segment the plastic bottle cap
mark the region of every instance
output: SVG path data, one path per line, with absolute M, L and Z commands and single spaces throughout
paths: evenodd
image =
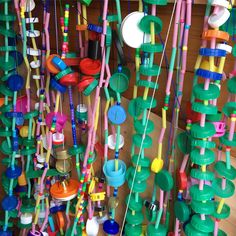
M 18 205 L 18 201 L 17 197 L 13 196 L 5 196 L 2 201 L 1 203 L 3 210 L 8 211 L 10 211 L 16 209 L 17 205 Z
M 24 85 L 24 81 L 23 77 L 17 74 L 16 75 L 12 75 L 8 78 L 7 83 L 7 85 L 11 91 L 18 91 L 22 89 Z
M 170 191 L 173 187 L 173 183 L 174 185 L 173 179 L 169 172 L 165 170 L 163 170 L 161 171 L 155 175 L 155 184 L 157 184 L 161 190 L 166 191 Z
M 29 12 L 33 11 L 35 7 L 35 3 L 34 0 L 29 0 L 27 1 L 22 1 L 21 0 L 20 5 L 21 9 L 23 6 L 25 10 L 25 12 Z
M 65 86 L 74 86 L 78 84 L 79 76 L 78 72 L 73 72 L 75 73 L 71 73 L 64 76 L 60 79 L 60 84 L 64 85 Z
M 164 163 L 162 159 L 156 158 L 152 161 L 151 168 L 151 170 L 155 173 L 157 173 L 161 171 L 163 167 Z
M 228 53 L 226 54 L 230 54 L 232 51 L 232 46 L 229 45 L 224 43 L 218 43 L 216 46 L 217 50 L 218 49 L 224 50 Z
M 150 34 L 146 34 L 139 28 L 139 24 L 141 20 L 145 15 L 143 12 L 141 12 L 135 11 L 137 12 L 133 12 L 126 16 L 122 22 L 121 27 L 121 34 L 124 41 L 129 47 L 136 48 L 140 48 L 143 43 L 148 43 L 151 41 L 150 38 Z M 134 36 L 135 34 L 135 38 Z
M 126 119 L 126 113 L 124 108 L 120 105 L 114 105 L 110 107 L 108 111 L 108 117 L 109 121 L 113 124 L 119 125 L 123 123 Z
M 28 225 L 26 224 L 31 224 L 32 222 L 33 215 L 30 213 L 23 213 L 22 215 L 21 213 L 20 220 L 21 224 Z
M 229 3 L 227 0 L 213 0 L 211 4 L 213 6 L 217 6 L 221 7 L 228 8 L 230 4 Z
M 47 59 L 45 65 L 47 69 L 50 73 L 55 74 L 59 73 L 61 71 L 52 63 L 52 59 L 55 57 L 60 57 L 56 54 L 51 54 Z
M 100 73 L 101 67 L 101 61 L 99 60 L 94 60 L 89 58 L 85 58 L 81 60 L 79 66 L 82 73 L 86 75 L 95 75 L 99 73 Z
M 87 106 L 84 104 L 81 104 L 77 105 L 77 111 L 80 113 L 86 113 L 87 111 Z
M 32 48 L 27 48 L 27 54 L 31 56 L 41 56 L 41 50 Z
M 35 69 L 40 67 L 41 63 L 41 61 L 39 60 L 34 61 L 30 62 L 30 65 L 32 69 Z
M 37 161 L 40 163 L 44 163 L 46 158 L 44 157 L 46 157 L 46 153 L 43 153 L 43 155 L 37 155 Z
M 96 217 L 92 217 L 92 219 L 87 219 L 86 226 L 86 232 L 88 236 L 96 236 L 98 235 L 99 227 L 99 222 L 98 224 L 97 219 Z
M 59 69 L 61 71 L 65 70 L 67 67 L 67 66 L 61 58 L 57 56 L 54 56 L 52 59 L 52 61 L 53 65 Z
M 218 13 L 212 13 L 208 19 L 208 24 L 213 28 L 218 28 L 224 24 L 228 19 L 230 17 L 230 13 L 228 9 L 224 8 L 220 8 L 217 12 Z
M 95 79 L 91 76 L 83 76 L 82 80 L 78 83 L 77 87 L 79 92 L 80 92 L 84 91 L 86 87 L 90 85 Z
M 108 220 L 104 222 L 103 227 L 104 232 L 111 235 L 116 235 L 119 231 L 119 224 L 114 220 Z
M 111 150 L 115 150 L 116 144 L 116 135 L 109 135 L 108 138 L 108 146 Z M 124 137 L 121 135 L 120 134 L 119 141 L 119 148 L 117 149 L 121 149 L 124 145 Z

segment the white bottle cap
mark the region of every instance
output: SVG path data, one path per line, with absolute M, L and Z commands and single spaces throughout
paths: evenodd
M 37 60 L 35 61 L 31 61 L 30 64 L 31 68 L 34 69 L 39 68 L 41 64 L 40 61 L 41 60 Z
M 208 20 L 208 24 L 213 28 L 218 28 L 224 24 L 228 19 L 230 17 L 230 13 L 229 10 L 223 7 L 222 8 L 221 7 L 217 13 L 215 13 L 211 14 Z
M 35 38 L 40 36 L 40 31 L 39 30 L 35 30 L 31 31 L 32 30 L 27 30 L 26 32 L 26 36 L 31 38 Z
M 115 150 L 116 144 L 116 135 L 109 135 L 108 138 L 108 146 L 111 150 Z M 121 134 L 119 140 L 119 149 L 121 149 L 124 145 L 124 138 Z
M 88 219 L 86 223 L 86 230 L 87 236 L 96 236 L 98 235 L 99 227 L 99 223 L 97 221 L 96 217 L 92 217 L 92 219 Z
M 29 12 L 33 11 L 35 7 L 35 3 L 34 0 L 29 0 L 25 1 L 21 1 L 20 6 L 20 7 L 24 7 L 25 8 L 25 12 Z
M 26 224 L 31 224 L 32 223 L 32 219 L 33 217 L 31 213 L 23 213 L 22 215 L 21 213 L 20 220 L 21 224 L 28 225 Z
M 222 43 L 218 43 L 216 46 L 217 49 L 225 50 L 227 53 L 228 54 L 230 54 L 232 51 L 232 46 L 231 46 L 227 44 Z
M 87 106 L 84 104 L 81 104 L 77 105 L 77 111 L 81 113 L 83 113 L 87 112 Z

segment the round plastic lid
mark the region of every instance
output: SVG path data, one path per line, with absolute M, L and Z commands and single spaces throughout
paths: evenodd
M 109 135 L 108 138 L 108 146 L 111 150 L 115 150 L 116 144 L 116 135 Z M 124 137 L 121 135 L 120 134 L 119 141 L 119 149 L 121 149 L 124 145 Z
M 99 73 L 101 69 L 101 61 L 99 60 L 94 60 L 89 58 L 85 58 L 81 60 L 79 66 L 82 73 L 86 75 L 95 75 Z
M 13 75 L 12 75 L 8 78 L 7 83 L 8 86 L 10 90 L 14 91 L 18 91 L 22 89 L 24 85 L 24 81 L 23 77 L 17 74 Z
M 166 235 L 167 231 L 167 229 L 164 225 L 160 224 L 159 224 L 158 228 L 155 228 L 155 224 L 149 224 L 147 228 L 147 235 L 150 236 L 162 236 Z
M 145 15 L 143 12 L 139 12 L 137 11 L 131 13 L 125 17 L 121 25 L 121 34 L 124 41 L 129 47 L 136 48 L 140 48 L 143 43 L 149 43 L 150 41 L 150 34 L 146 34 L 139 28 L 139 24 L 141 20 Z M 135 38 L 134 36 L 135 34 Z
M 78 84 L 79 76 L 78 72 L 73 72 L 75 73 L 71 73 L 64 76 L 59 80 L 60 84 L 64 85 L 65 86 L 74 86 Z
M 119 225 L 116 221 L 112 220 L 106 220 L 103 225 L 103 229 L 105 233 L 112 235 L 116 235 L 119 231 Z
M 173 179 L 169 172 L 165 170 L 163 170 L 161 171 L 155 175 L 155 184 L 157 184 L 160 188 L 161 190 L 166 191 L 170 191 L 173 187 Z
M 122 124 L 126 119 L 126 113 L 124 108 L 120 105 L 114 105 L 110 107 L 108 111 L 108 118 L 111 123 L 118 125 Z
M 87 236 L 97 236 L 99 229 L 99 225 L 96 219 L 96 217 L 92 217 L 92 219 L 87 219 L 86 226 L 86 230 Z
M 16 209 L 17 205 L 18 205 L 18 201 L 17 197 L 13 196 L 5 196 L 2 201 L 1 203 L 3 210 L 8 211 L 10 211 Z
M 55 57 L 60 57 L 56 54 L 51 54 L 47 59 L 45 64 L 48 71 L 53 74 L 57 74 L 61 71 L 52 63 L 52 59 Z
M 176 201 L 174 205 L 174 211 L 176 218 L 178 218 L 179 221 L 184 222 L 188 220 L 190 216 L 190 210 L 188 206 L 185 202 L 181 201 Z

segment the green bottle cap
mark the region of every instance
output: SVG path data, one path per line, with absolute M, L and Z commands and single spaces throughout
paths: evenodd
M 212 183 L 212 188 L 214 191 L 215 195 L 217 195 L 219 197 L 224 198 L 228 198 L 232 196 L 233 196 L 235 189 L 234 183 L 231 181 L 226 179 L 226 185 L 224 191 L 222 188 L 222 179 L 220 178 L 215 178 Z
M 191 150 L 191 144 L 190 146 L 192 138 L 191 137 L 188 132 L 182 132 L 177 135 L 177 143 L 178 147 L 182 153 L 187 154 L 189 154 Z
M 190 176 L 191 174 L 191 177 L 199 180 L 210 181 L 212 181 L 215 177 L 213 172 L 209 171 L 202 172 L 200 169 L 191 169 Z
M 145 181 L 149 178 L 150 174 L 150 170 L 147 168 L 142 168 L 141 171 L 138 171 L 136 172 L 135 181 Z M 135 172 L 135 168 L 134 167 L 128 167 L 132 169 L 131 170 L 130 173 L 129 178 L 133 179 L 134 177 Z
M 226 146 L 232 147 L 236 147 L 236 135 L 233 136 L 233 140 L 229 141 L 231 140 L 228 140 L 229 133 L 227 132 L 226 131 L 225 135 L 220 137 L 220 142 Z
M 11 127 L 12 123 L 10 119 L 8 118 L 6 118 L 4 114 L 1 114 L 0 117 L 0 119 L 5 126 L 9 128 Z
M 209 115 L 213 115 L 217 114 L 218 108 L 217 110 L 217 106 L 209 104 L 207 105 L 202 104 L 204 103 L 197 102 L 193 102 L 192 105 L 192 110 L 196 112 Z
M 166 236 L 167 232 L 167 228 L 164 225 L 160 224 L 159 224 L 158 228 L 155 228 L 155 224 L 149 224 L 147 228 L 147 236 Z
M 168 171 L 164 170 L 162 170 L 156 174 L 155 177 L 155 184 L 158 185 L 159 188 L 164 191 L 170 191 L 173 187 L 173 179 L 171 175 Z
M 6 63 L 5 58 L 3 55 L 1 58 L 0 56 L 0 70 L 7 71 L 5 72 L 15 69 L 16 65 L 15 60 L 12 56 L 9 56 L 9 59 Z M 0 35 L 1 33 L 1 25 L 0 27 Z M 10 29 L 9 31 L 11 31 Z
M 206 140 L 192 139 L 191 142 L 191 146 L 204 148 L 208 148 L 211 149 L 216 147 L 216 143 L 215 142 Z
M 125 235 L 128 236 L 130 235 L 135 236 L 140 236 L 142 233 L 142 225 L 136 225 L 126 224 L 125 227 Z
M 129 79 L 127 75 L 125 73 L 121 72 L 117 72 L 115 73 L 110 77 L 110 81 L 109 85 L 111 89 L 119 93 L 123 93 L 124 92 L 128 89 L 129 85 Z
M 22 144 L 27 147 L 31 147 L 35 145 L 35 139 L 22 138 Z
M 147 43 L 143 43 L 141 46 L 141 50 L 145 52 L 152 53 L 159 53 L 163 51 L 163 45 L 158 43 L 156 44 Z
M 134 125 L 135 131 L 139 134 L 143 134 L 145 129 L 145 125 L 146 127 L 146 135 L 147 134 L 151 133 L 154 129 L 154 123 L 150 120 L 148 120 L 147 125 L 147 127 L 145 122 L 144 126 L 142 123 L 142 120 L 136 120 L 135 122 L 134 120 Z
M 146 181 L 142 181 L 144 182 L 134 182 L 133 187 L 133 192 L 141 193 L 145 191 L 147 187 L 147 185 Z M 131 188 L 132 184 L 132 179 L 128 179 L 128 187 Z
M 98 81 L 96 79 L 89 85 L 88 86 L 83 92 L 83 93 L 85 96 L 89 96 L 97 86 L 98 85 Z
M 143 216 L 142 212 L 135 212 L 134 216 L 133 214 L 132 216 L 132 211 L 128 210 L 126 217 L 126 222 L 129 224 L 134 225 L 138 225 L 142 224 L 143 220 L 144 220 L 144 216 Z
M 208 185 L 204 185 L 203 188 L 203 190 L 199 190 L 199 185 L 197 184 L 190 187 L 190 195 L 194 201 L 205 201 L 209 200 L 214 197 L 214 193 L 212 187 Z
M 214 201 L 209 201 L 203 202 L 192 200 L 191 203 L 191 207 L 196 213 L 203 214 L 211 215 L 214 211 L 215 207 L 214 205 Z
M 192 227 L 199 231 L 206 233 L 210 233 L 214 231 L 214 221 L 209 217 L 205 217 L 205 220 L 201 220 L 201 219 L 200 215 L 195 214 L 191 219 L 191 223 Z
M 214 151 L 213 151 L 210 149 L 205 149 L 205 153 L 202 155 L 200 154 L 200 150 L 199 148 L 195 148 L 191 151 L 190 155 L 191 161 L 196 164 L 201 166 L 204 165 L 208 165 L 212 164 L 215 160 L 215 155 Z
M 229 81 L 228 79 L 227 86 L 227 88 L 230 93 L 235 94 L 236 94 L 236 77 L 232 77 Z M 235 45 L 234 47 L 236 48 Z
M 11 21 L 15 21 L 16 19 L 16 15 L 12 13 L 8 12 L 8 14 L 4 14 L 4 12 L 0 12 L 0 21 L 5 21 L 6 22 Z
M 137 97 L 136 100 L 136 104 L 139 108 L 144 109 L 150 109 L 150 108 L 152 109 L 156 107 L 157 106 L 157 102 L 156 99 L 153 99 L 153 101 L 151 96 L 147 96 L 147 98 L 148 99 L 144 100 L 143 97 Z M 151 103 L 152 101 L 152 105 Z
M 152 140 L 150 136 L 146 135 L 143 141 L 142 140 L 143 136 L 142 138 L 142 135 L 138 134 L 134 134 L 136 135 L 133 135 L 133 142 L 135 146 L 140 147 L 141 147 L 142 144 L 142 148 L 151 148 L 152 144 Z
M 139 164 L 138 161 L 138 155 L 134 155 L 133 157 L 132 155 L 132 162 L 134 165 L 138 165 L 142 167 L 149 167 L 150 165 L 150 159 L 147 157 L 142 158 L 141 156 L 139 159 Z
M 151 67 L 149 67 L 145 65 L 141 65 L 140 68 L 139 72 L 140 72 L 141 75 L 148 76 L 159 76 L 161 71 L 161 69 L 158 65 L 154 65 Z
M 217 209 L 218 209 L 219 202 L 215 202 L 215 210 L 213 214 L 213 218 L 214 217 L 218 219 L 225 219 L 229 217 L 230 213 L 230 208 L 225 202 L 220 213 L 217 213 Z
M 227 235 L 223 230 L 219 229 L 218 231 L 218 235 L 216 236 L 227 236 Z
M 196 98 L 202 100 L 210 100 L 218 98 L 220 94 L 220 90 L 218 86 L 214 84 L 210 84 L 208 90 L 205 90 L 204 88 L 204 84 L 198 84 L 194 86 L 193 93 L 195 97 Z
M 151 15 L 147 15 L 145 16 L 141 19 L 141 20 L 139 24 L 139 28 L 145 33 L 149 34 L 151 33 L 150 31 L 150 27 L 151 23 L 154 23 L 155 30 L 155 34 L 157 34 L 161 32 L 163 24 L 162 25 L 162 21 L 159 17 Z
M 112 43 L 112 31 L 110 26 L 107 26 L 106 36 L 106 40 L 105 41 L 106 47 L 110 47 Z
M 234 102 L 229 102 L 225 103 L 225 104 L 222 110 L 222 112 L 228 117 L 230 117 L 232 113 L 233 114 L 235 110 L 236 112 L 236 103 Z
M 10 148 L 7 142 L 7 140 L 5 140 L 1 143 L 0 147 L 0 151 L 4 154 L 7 155 L 11 155 L 12 153 L 12 148 Z
M 174 208 L 174 212 L 176 217 L 180 222 L 184 222 L 188 220 L 190 216 L 190 209 L 189 207 L 185 202 L 181 201 L 175 201 Z
M 37 150 L 36 149 L 35 147 L 32 147 L 28 149 L 27 148 L 23 149 L 20 150 L 20 154 L 23 156 L 31 155 L 35 154 Z
M 20 210 L 23 213 L 31 213 L 35 212 L 35 204 L 36 204 L 34 199 L 33 198 L 29 198 L 26 197 L 22 198 L 22 204 Z
M 185 232 L 186 236 L 211 236 L 207 233 L 204 233 L 195 229 L 192 225 L 193 224 L 188 223 L 185 228 Z
M 11 164 L 11 158 L 5 157 L 7 158 L 3 158 L 1 161 L 2 164 L 8 166 Z M 15 163 L 16 166 L 18 163 L 18 162 L 16 158 L 14 163 Z
M 129 68 L 124 66 L 122 66 L 122 71 L 121 72 L 125 74 L 127 77 L 129 81 L 131 77 L 131 73 Z M 116 73 L 119 73 L 117 68 Z
M 217 161 L 214 167 L 215 171 L 221 176 L 227 178 L 225 179 L 234 180 L 236 177 L 236 170 L 231 164 L 231 168 L 227 170 L 226 163 L 222 161 L 218 161 L 218 163 Z
M 218 110 L 217 114 L 211 115 L 206 115 L 206 119 L 207 121 L 216 122 L 221 121 L 222 117 L 222 113 L 219 111 Z
M 130 210 L 137 211 L 141 211 L 143 206 L 143 201 L 141 197 L 140 196 L 137 200 L 139 201 L 136 201 L 134 194 L 131 194 L 129 205 L 130 206 L 128 206 Z M 125 202 L 126 202 L 127 205 L 129 198 L 129 194 L 126 198 Z
M 91 4 L 92 0 L 80 0 L 81 3 L 87 6 L 89 6 Z M 68 236 L 70 235 L 69 233 Z
M 17 222 L 17 227 L 20 229 L 30 229 L 32 227 L 32 223 L 28 224 L 22 224 L 20 220 Z
M 200 124 L 196 123 L 192 125 L 191 130 L 191 134 L 193 138 L 197 138 L 201 139 L 211 137 L 216 133 L 214 124 L 207 122 L 206 122 L 204 127 L 201 127 Z
M 148 221 L 148 222 L 153 223 L 156 221 L 157 215 L 157 211 L 150 210 L 149 208 L 146 208 L 145 213 L 147 214 L 145 214 Z
M 68 153 L 68 154 L 72 156 L 76 156 L 76 154 L 81 154 L 85 152 L 85 146 L 83 145 L 77 145 L 77 147 L 75 147 L 73 146 L 69 148 Z
M 139 106 L 137 106 L 137 99 L 132 99 L 129 103 L 128 107 L 128 111 L 130 115 L 134 118 L 140 116 L 143 111 L 143 109 Z

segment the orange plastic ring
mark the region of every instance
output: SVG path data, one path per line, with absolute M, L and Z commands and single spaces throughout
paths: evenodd
M 59 210 L 56 214 L 56 218 L 57 224 L 60 229 L 63 229 L 65 225 L 65 221 L 63 215 L 64 214 L 60 211 Z
M 230 40 L 229 39 L 229 34 L 227 32 L 216 30 L 206 30 L 208 31 L 204 31 L 202 35 L 202 39 L 210 40 L 214 38 L 226 41 Z
M 55 66 L 52 62 L 52 59 L 56 56 L 60 58 L 60 56 L 56 54 L 51 54 L 47 59 L 45 63 L 45 65 L 47 69 L 50 73 L 57 74 L 61 71 L 57 68 Z

